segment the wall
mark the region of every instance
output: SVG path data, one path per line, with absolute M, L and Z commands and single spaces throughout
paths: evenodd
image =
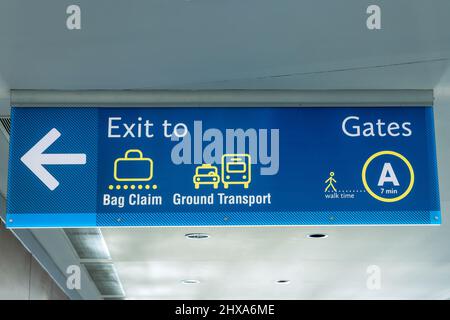
M 0 220 L 0 300 L 20 299 L 21 300 L 58 300 L 67 299 L 65 295 L 47 273 L 11 232 L 5 228 L 3 221 Z M 5 209 L 5 200 L 0 195 L 0 209 L 3 213 Z
M 442 215 L 448 215 L 450 211 L 450 147 L 449 143 L 450 139 L 450 64 L 449 64 L 441 80 L 434 90 L 435 102 L 434 101 L 435 111 L 435 117 L 436 137 L 437 151 L 438 165 L 440 189 L 441 207 Z

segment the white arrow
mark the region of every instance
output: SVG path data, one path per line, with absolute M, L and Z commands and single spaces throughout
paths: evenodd
M 43 152 L 59 138 L 62 134 L 55 128 L 53 128 L 38 142 L 26 153 L 21 157 L 21 161 L 52 191 L 58 187 L 59 183 L 42 165 L 82 165 L 86 164 L 86 154 L 44 154 Z

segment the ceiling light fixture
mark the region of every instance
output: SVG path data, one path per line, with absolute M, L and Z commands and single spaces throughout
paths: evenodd
M 199 280 L 193 279 L 186 279 L 181 281 L 183 285 L 184 284 L 199 284 L 200 282 Z
M 276 283 L 279 284 L 289 284 L 290 282 L 290 280 L 283 279 L 281 280 L 277 280 Z
M 320 239 L 327 238 L 328 236 L 327 234 L 315 233 L 313 234 L 308 234 L 307 237 L 309 238 Z
M 187 233 L 189 234 L 185 234 L 185 237 L 189 239 L 205 239 L 210 238 L 210 235 L 205 233 Z

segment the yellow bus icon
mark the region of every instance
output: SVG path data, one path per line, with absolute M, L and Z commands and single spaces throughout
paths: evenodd
M 244 185 L 244 188 L 248 188 L 249 184 L 251 181 L 251 158 L 249 154 L 224 154 L 222 157 L 222 168 L 221 175 L 222 181 L 224 188 L 228 188 L 230 184 L 240 184 Z

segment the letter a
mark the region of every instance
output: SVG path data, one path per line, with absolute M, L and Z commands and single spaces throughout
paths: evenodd
M 393 183 L 394 186 L 398 186 L 400 185 L 393 169 L 391 163 L 385 163 L 383 167 L 382 172 L 379 179 L 378 186 L 382 186 L 385 184 L 383 183 L 389 182 Z
M 77 5 L 71 5 L 67 7 L 66 12 L 66 13 L 70 15 L 67 17 L 66 23 L 67 29 L 72 30 L 80 30 L 81 28 L 81 10 L 79 6 Z
M 366 23 L 367 27 L 370 30 L 377 30 L 381 29 L 381 8 L 377 5 L 371 5 L 367 8 L 366 13 L 371 15 L 366 19 Z
M 67 268 L 66 272 L 68 275 L 66 282 L 66 285 L 69 290 L 75 290 L 73 289 L 80 290 L 81 288 L 81 271 L 79 266 L 75 265 L 71 265 Z
M 380 290 L 381 288 L 381 268 L 376 265 L 372 265 L 367 267 L 366 271 L 369 276 L 366 281 L 366 285 L 369 290 Z

